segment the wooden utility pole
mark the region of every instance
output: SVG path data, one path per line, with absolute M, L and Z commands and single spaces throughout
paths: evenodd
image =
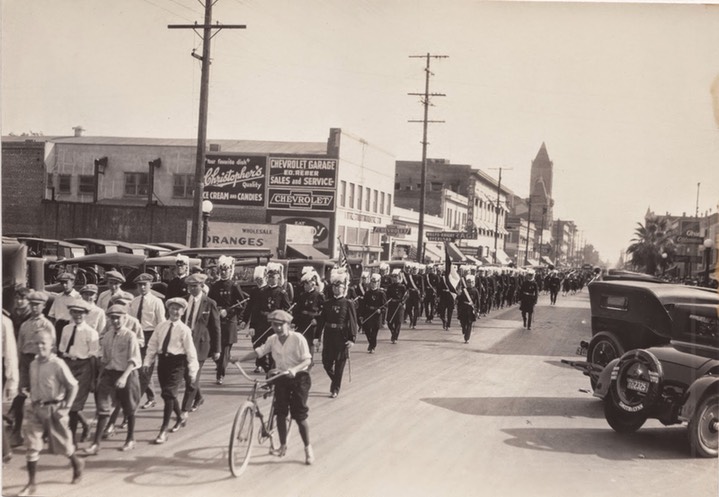
M 449 57 L 444 55 L 432 55 L 428 53 L 425 55 L 408 56 L 411 58 L 426 58 L 425 77 L 425 89 L 424 93 L 407 93 L 410 95 L 421 96 L 424 109 L 424 116 L 423 120 L 410 120 L 409 122 L 423 122 L 422 157 L 420 195 L 417 247 L 417 261 L 423 263 L 424 241 L 424 220 L 425 208 L 426 186 L 427 152 L 427 139 L 428 123 L 444 123 L 444 121 L 432 121 L 428 120 L 428 109 L 430 105 L 430 97 L 437 96 L 446 96 L 445 94 L 435 93 L 429 93 L 429 79 L 432 74 L 430 70 L 430 59 L 435 58 L 437 59 Z
M 208 108 L 210 56 L 211 39 L 222 29 L 245 29 L 246 25 L 224 25 L 218 24 L 212 25 L 212 7 L 218 0 L 205 0 L 205 13 L 203 25 L 194 24 L 190 25 L 168 25 L 168 29 L 193 29 L 203 40 L 202 56 L 198 56 L 193 50 L 191 55 L 201 61 L 201 76 L 197 149 L 195 176 L 195 187 L 193 203 L 191 246 L 196 247 L 200 246 L 202 238 L 202 205 L 204 190 L 204 184 L 206 153 L 207 116 Z M 202 28 L 202 35 L 197 31 Z
M 529 259 L 528 254 L 530 233 L 531 213 L 532 208 L 531 195 L 528 202 L 528 218 L 527 233 L 525 253 L 525 264 L 529 264 Z M 520 234 L 521 232 L 521 221 L 520 223 Z M 517 259 L 519 260 L 519 256 Z M 518 252 L 519 255 L 519 249 Z
M 505 168 L 499 167 L 501 168 L 489 168 L 495 170 L 499 169 L 499 176 L 497 188 L 497 199 L 495 208 L 496 214 L 495 225 L 494 248 L 494 262 L 496 265 L 497 261 L 498 237 L 499 221 L 499 215 L 501 203 L 500 198 L 501 189 L 502 173 L 503 170 L 511 170 L 514 168 Z

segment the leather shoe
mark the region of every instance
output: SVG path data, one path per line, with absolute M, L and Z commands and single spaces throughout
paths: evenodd
M 115 431 L 115 426 L 113 425 L 108 425 L 103 431 L 102 435 L 102 439 L 105 440 L 112 437 L 114 435 Z
M 16 495 L 21 496 L 28 496 L 35 495 L 36 491 L 36 485 L 34 484 L 28 484 Z
M 155 444 L 163 444 L 167 441 L 168 437 L 168 435 L 167 431 L 162 430 L 158 435 L 154 441 Z
M 216 379 L 216 384 L 218 385 L 222 385 L 224 381 L 224 377 L 220 377 Z
M 176 422 L 174 426 L 170 429 L 170 432 L 174 433 L 180 430 L 181 428 L 186 426 L 188 417 L 187 413 L 182 413 L 180 417 Z
M 128 440 L 130 441 L 126 441 L 122 448 L 120 448 L 120 451 L 126 452 L 134 449 L 137 443 L 133 440 Z
M 331 398 L 337 398 L 338 394 L 337 392 L 331 392 L 330 397 Z
M 79 483 L 82 479 L 83 474 L 83 470 L 85 466 L 85 461 L 78 458 L 77 462 L 77 466 L 73 472 L 73 477 L 71 483 L 75 484 Z
M 148 409 L 156 406 L 156 401 L 153 399 L 151 399 L 141 406 L 141 409 Z
M 93 456 L 98 454 L 100 449 L 98 444 L 91 444 L 90 446 L 84 449 L 81 455 L 86 456 Z
M 195 401 L 192 406 L 191 411 L 192 412 L 198 411 L 197 410 L 198 408 L 204 404 L 204 398 L 200 398 L 200 399 Z

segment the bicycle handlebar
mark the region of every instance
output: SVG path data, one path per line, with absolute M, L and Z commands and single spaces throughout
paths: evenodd
M 240 361 L 230 361 L 237 366 L 240 372 L 248 381 L 262 385 L 271 383 L 271 382 L 280 377 L 288 375 L 288 371 L 282 372 L 264 380 L 250 377 L 244 370 L 239 362 Z

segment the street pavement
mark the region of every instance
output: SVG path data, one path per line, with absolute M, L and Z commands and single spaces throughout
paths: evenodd
M 227 443 L 234 412 L 249 392 L 247 382 L 237 373 L 229 374 L 223 386 L 214 385 L 214 364 L 206 363 L 202 383 L 207 402 L 191 416 L 187 427 L 172 435 L 164 446 L 151 445 L 160 425 L 161 407 L 138 413 L 136 450 L 120 453 L 123 434 L 103 443 L 100 455 L 87 458 L 86 474 L 80 485 L 70 485 L 71 471 L 67 458 L 42 453 L 38 469 L 38 495 L 56 496 L 133 497 L 223 496 L 228 495 L 259 496 L 373 497 L 388 496 L 662 496 L 666 495 L 717 496 L 719 476 L 717 459 L 696 459 L 689 454 L 685 427 L 665 427 L 652 419 L 635 434 L 623 437 L 613 432 L 604 420 L 601 403 L 588 393 L 589 379 L 559 360 L 573 357 L 579 341 L 590 337 L 589 301 L 587 291 L 559 298 L 557 306 L 550 306 L 548 296 L 540 296 L 532 331 L 523 329 L 518 307 L 496 310 L 476 324 L 470 344 L 464 344 L 457 321 L 445 332 L 437 319 L 434 324 L 420 323 L 416 330 L 403 329 L 398 344 L 390 344 L 388 330 L 381 330 L 377 353 L 367 354 L 365 337 L 360 335 L 351 355 L 351 383 L 347 369 L 339 398 L 329 399 L 329 381 L 319 362 L 313 370 L 309 420 L 316 461 L 311 467 L 304 464 L 304 451 L 295 425 L 290 432 L 288 453 L 283 459 L 267 454 L 267 446 L 256 445 L 248 468 L 240 478 L 231 477 L 227 463 Z M 15 495 L 25 483 L 24 448 L 17 448 L 12 460 L 3 466 L 2 495 Z M 233 352 L 236 357 L 248 350 L 249 341 L 245 337 Z

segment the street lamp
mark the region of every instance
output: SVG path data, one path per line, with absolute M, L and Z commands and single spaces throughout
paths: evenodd
M 208 223 L 210 215 L 213 209 L 213 203 L 209 200 L 203 200 L 202 205 L 203 230 L 202 243 L 202 247 L 207 247 L 208 231 Z
M 661 254 L 662 260 L 662 277 L 664 277 L 667 265 L 667 261 L 668 255 L 665 251 Z

